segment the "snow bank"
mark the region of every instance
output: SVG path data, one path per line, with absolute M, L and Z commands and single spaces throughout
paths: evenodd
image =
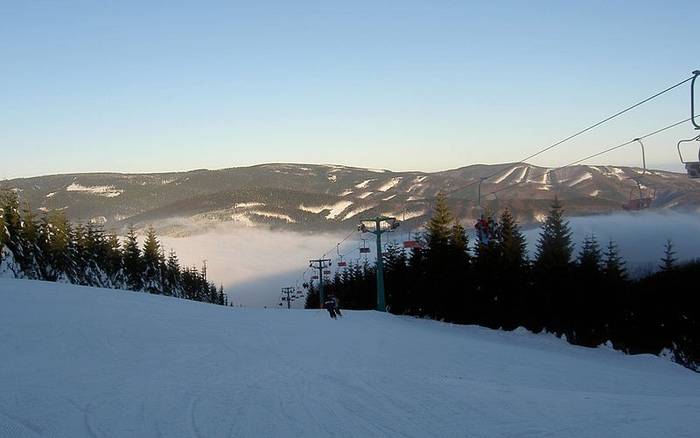
M 123 192 L 123 190 L 114 188 L 114 186 L 83 186 L 77 183 L 73 183 L 66 187 L 66 191 L 73 192 L 79 192 L 88 193 L 110 198 L 120 196 Z
M 700 379 L 697 374 L 654 356 L 626 356 L 605 348 L 593 349 L 571 346 L 554 337 L 520 331 L 508 333 L 471 326 L 459 326 L 371 312 L 346 312 L 345 318 L 333 322 L 321 311 L 251 310 L 222 307 L 152 295 L 21 280 L 0 280 L 0 358 L 0 436 L 137 437 L 305 437 L 309 436 L 376 437 L 538 437 L 543 436 L 590 437 L 694 437 L 700 427 Z
M 378 191 L 383 192 L 385 192 L 395 187 L 401 182 L 402 178 L 403 177 L 396 177 L 391 179 L 384 184 L 380 187 L 379 186 Z
M 324 211 L 329 211 L 325 218 L 330 220 L 335 219 L 344 211 L 352 205 L 353 205 L 353 201 L 340 201 L 332 205 L 312 206 L 307 206 L 303 204 L 299 205 L 300 210 L 313 213 L 318 214 Z

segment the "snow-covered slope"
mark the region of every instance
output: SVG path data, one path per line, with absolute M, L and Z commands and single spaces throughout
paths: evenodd
M 572 346 L 550 336 L 502 332 L 367 312 L 348 312 L 344 320 L 332 321 L 320 311 L 240 310 L 151 295 L 22 280 L 0 280 L 0 437 L 60 436 L 65 437 L 229 437 L 233 436 L 452 437 L 692 437 L 700 431 L 700 375 L 652 356 L 629 357 L 606 349 L 595 350 Z

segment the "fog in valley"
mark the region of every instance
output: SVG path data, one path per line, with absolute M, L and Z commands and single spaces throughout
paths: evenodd
M 235 304 L 251 307 L 278 307 L 281 287 L 301 285 L 301 274 L 308 266 L 309 259 L 321 257 L 325 251 L 328 258 L 336 258 L 335 244 L 347 234 L 306 234 L 223 224 L 214 231 L 183 237 L 170 237 L 164 236 L 161 240 L 166 251 L 171 248 L 175 249 L 183 265 L 201 267 L 203 260 L 207 260 L 209 279 L 218 284 L 222 284 Z M 568 218 L 577 245 L 588 235 L 595 235 L 603 249 L 611 238 L 617 243 L 621 254 L 627 262 L 629 271 L 633 276 L 656 269 L 663 252 L 666 239 L 672 239 L 678 260 L 687 260 L 700 257 L 700 215 L 691 213 L 661 212 L 645 212 Z M 341 252 L 347 255 L 347 261 L 356 261 L 359 257 L 358 249 L 363 243 L 358 235 L 341 245 Z M 535 251 L 539 228 L 525 229 L 531 255 Z M 400 242 L 408 238 L 407 230 L 400 230 L 384 235 L 385 240 Z M 372 250 L 370 262 L 375 254 L 374 240 L 368 239 L 367 244 Z M 301 299 L 294 306 L 304 306 Z

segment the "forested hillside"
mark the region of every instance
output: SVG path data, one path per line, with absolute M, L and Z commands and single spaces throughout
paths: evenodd
M 152 228 L 148 230 L 144 243 L 140 244 L 133 228 L 121 241 L 117 235 L 105 232 L 100 223 L 72 224 L 62 211 L 50 211 L 37 218 L 27 204 L 21 206 L 17 194 L 10 192 L 0 193 L 0 277 L 23 278 L 147 292 L 224 305 L 229 301 L 223 290 L 206 280 L 206 271 L 200 272 L 195 268 L 181 267 L 176 254 L 172 251 L 166 256 Z

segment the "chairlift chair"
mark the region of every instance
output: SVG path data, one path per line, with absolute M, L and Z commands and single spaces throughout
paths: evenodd
M 642 155 L 642 160 L 643 168 L 639 177 L 634 177 L 630 178 L 636 183 L 636 192 L 638 196 L 634 196 L 635 192 L 635 188 L 631 188 L 629 200 L 622 206 L 624 210 L 631 211 L 638 211 L 648 209 L 651 205 L 655 197 L 655 191 L 651 192 L 649 188 L 644 189 L 640 179 L 647 173 L 644 144 L 640 138 L 633 139 L 640 144 Z
M 700 135 L 699 135 L 691 139 L 678 141 L 677 147 L 681 162 L 685 165 L 687 173 L 690 178 L 700 178 L 700 147 L 698 154 L 698 161 L 685 161 L 681 151 L 681 144 L 687 142 L 696 141 L 700 141 Z M 700 75 L 700 70 L 696 70 L 692 72 L 693 76 L 690 88 L 691 97 L 690 102 L 690 108 L 691 116 L 690 120 L 695 130 L 700 130 L 700 125 L 696 118 L 700 117 L 700 115 L 695 116 L 695 84 L 696 80 Z
M 404 249 L 417 249 L 421 248 L 420 242 L 414 239 L 412 239 L 410 228 L 407 234 L 407 240 L 403 241 L 403 245 Z M 405 222 L 405 210 L 403 214 L 402 222 Z
M 367 245 L 367 239 L 361 239 L 363 240 L 363 244 L 362 245 L 359 249 L 359 253 L 362 254 L 367 254 L 371 252 L 369 247 Z
M 677 147 L 679 155 L 681 161 L 685 166 L 687 173 L 690 178 L 700 178 L 700 147 L 698 154 L 698 161 L 685 161 L 683 156 L 681 147 L 682 143 L 684 143 L 696 141 L 700 142 L 700 135 L 690 139 L 681 140 L 677 143 Z
M 420 249 L 421 247 L 420 243 L 416 240 L 410 240 L 410 239 L 403 242 L 403 247 L 406 249 Z
M 347 267 L 347 263 L 344 259 L 343 255 L 340 252 L 340 243 L 338 243 L 336 247 L 338 258 L 339 258 L 336 264 L 337 267 Z

